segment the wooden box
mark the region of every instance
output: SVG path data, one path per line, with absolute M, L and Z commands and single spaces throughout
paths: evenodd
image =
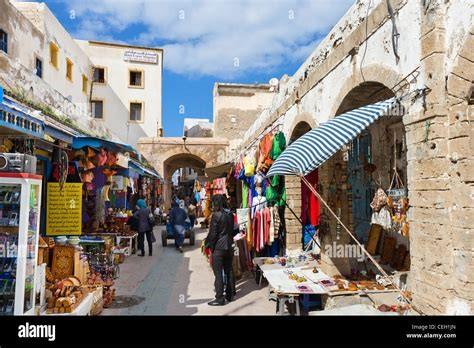
M 74 275 L 74 264 L 76 249 L 72 246 L 61 246 L 57 245 L 54 247 L 52 265 L 51 271 L 55 278 L 56 279 L 63 279 Z

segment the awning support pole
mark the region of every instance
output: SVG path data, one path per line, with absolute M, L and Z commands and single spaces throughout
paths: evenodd
M 304 176 L 300 174 L 297 174 L 301 179 L 304 183 L 319 200 L 324 205 L 340 224 L 343 228 L 356 243 L 377 268 L 390 282 L 399 292 L 401 296 L 405 299 L 407 303 L 411 305 L 411 301 L 405 296 L 400 288 L 394 283 L 392 279 L 384 270 L 376 260 L 367 252 L 365 248 L 357 239 L 345 225 L 341 220 L 333 211 L 326 202 Z

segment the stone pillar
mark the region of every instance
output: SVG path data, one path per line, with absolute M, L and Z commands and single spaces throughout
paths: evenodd
M 287 207 L 285 210 L 286 238 L 286 250 L 296 250 L 302 248 L 302 244 L 301 240 L 302 236 L 302 227 L 295 214 L 299 219 L 301 215 L 301 180 L 296 176 L 285 176 L 285 186 L 288 206 L 293 210 L 294 214 Z
M 424 108 L 419 111 L 410 112 L 404 119 L 407 131 L 406 135 L 408 152 L 408 181 L 410 208 L 408 218 L 410 229 L 410 253 L 411 259 L 410 286 L 413 293 L 413 305 L 426 314 L 442 314 L 447 312 L 447 304 L 452 297 L 454 265 L 453 260 L 453 221 L 452 216 L 453 200 L 457 199 L 451 189 L 451 171 L 453 163 L 449 154 L 449 135 L 446 84 L 446 31 L 445 26 L 446 6 L 444 1 L 438 0 L 420 4 L 421 30 L 421 79 L 430 90 L 426 96 Z
M 448 172 L 451 197 L 449 210 L 451 235 L 452 259 L 451 296 L 447 302 L 445 312 L 449 314 L 472 314 L 474 310 L 474 239 L 472 235 L 474 230 L 474 181 L 474 125 L 472 121 L 474 114 L 474 106 L 470 100 L 473 87 L 474 75 L 474 25 L 473 24 L 467 34 L 463 47 L 456 58 L 452 71 L 448 71 L 447 79 L 448 105 L 448 158 L 451 164 Z
M 165 178 L 164 180 L 163 187 L 163 200 L 165 209 L 169 209 L 171 207 L 172 183 L 170 179 L 169 178 Z
M 325 206 L 321 203 L 321 222 L 322 230 L 320 234 L 321 250 L 321 268 L 323 272 L 331 276 L 340 274 L 345 275 L 350 275 L 350 265 L 351 259 L 337 254 L 337 249 L 351 243 L 351 239 L 347 232 L 342 229 L 342 225 L 338 228 L 338 222 Z M 319 168 L 319 192 L 324 200 L 328 203 L 336 214 L 340 213 L 340 218 L 349 230 L 353 231 L 352 224 L 351 198 L 348 193 L 347 189 L 342 191 L 341 194 L 339 205 L 330 198 L 329 186 L 335 174 L 335 167 L 337 163 L 341 167 L 340 174 L 347 173 L 346 164 L 343 160 L 342 152 L 340 151 Z M 348 180 L 344 177 L 338 177 L 338 182 L 345 182 Z

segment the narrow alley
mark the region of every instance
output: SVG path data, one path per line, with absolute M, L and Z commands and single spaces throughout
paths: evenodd
M 195 246 L 190 246 L 185 242 L 183 255 L 175 250 L 171 240 L 167 247 L 162 247 L 160 240 L 155 243 L 153 256 L 140 257 L 136 255 L 129 256 L 124 263 L 120 265 L 120 277 L 116 283 L 116 299 L 113 303 L 111 308 L 105 309 L 102 315 L 271 315 L 275 314 L 275 302 L 268 300 L 268 286 L 259 287 L 251 275 L 237 281 L 237 294 L 235 300 L 225 306 L 210 307 L 206 304 L 214 298 L 213 273 L 205 257 L 201 252 L 200 246 L 207 233 L 207 229 L 196 229 L 196 242 Z M 159 226 L 154 229 L 157 237 L 164 226 Z

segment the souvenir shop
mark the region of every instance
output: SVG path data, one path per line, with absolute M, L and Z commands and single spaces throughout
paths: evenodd
M 407 304 L 411 295 L 406 290 L 406 277 L 402 277 L 409 269 L 409 248 L 408 237 L 409 229 L 406 217 L 408 206 L 406 179 L 406 145 L 399 103 L 391 99 L 345 113 L 308 132 L 293 142 L 274 164 L 267 175 L 297 175 L 305 187 L 318 202 L 304 204 L 306 197 L 302 196 L 302 206 L 317 208 L 316 214 L 309 212 L 306 217 L 309 224 L 316 227 L 314 235 L 320 246 L 321 259 L 318 272 L 327 272 L 337 284 L 338 291 L 354 292 L 372 290 L 382 291 L 389 290 L 400 292 Z M 345 252 L 352 246 L 351 250 L 360 250 L 363 257 Z M 339 246 L 344 247 L 341 253 L 337 252 Z
M 139 162 L 139 156 L 133 148 L 127 145 L 91 137 L 75 137 L 67 157 L 72 159 L 68 164 L 75 167 L 69 171 L 65 183 L 48 181 L 47 204 L 46 233 L 45 241 L 48 246 L 50 259 L 47 265 L 46 280 L 51 284 L 47 296 L 46 314 L 71 313 L 77 315 L 80 310 L 76 309 L 81 301 L 73 302 L 77 306 L 64 305 L 65 291 L 57 291 L 64 288 L 61 282 L 76 279 L 84 291 L 82 297 L 90 302 L 90 307 L 83 305 L 82 310 L 89 308 L 89 313 L 97 314 L 112 304 L 115 295 L 114 282 L 119 276 L 119 265 L 125 258 L 136 251 L 137 233 L 131 230 L 127 223 L 138 198 L 143 197 L 150 206 L 158 201 L 161 185 L 155 172 Z M 77 291 L 77 284 L 73 285 L 71 291 Z M 72 286 L 68 282 L 66 288 Z
M 161 180 L 154 170 L 149 168 L 132 147 L 126 145 L 86 136 L 46 115 L 37 116 L 38 112 L 16 101 L 0 89 L 0 309 L 0 315 L 45 314 L 83 315 L 97 314 L 112 302 L 114 296 L 113 281 L 119 274 L 119 263 L 133 251 L 134 243 L 133 234 L 126 224 L 135 196 L 142 195 L 152 204 L 159 199 L 161 192 Z
M 330 245 L 334 242 L 354 244 L 354 240 L 343 231 L 342 223 L 352 232 L 356 238 L 377 261 L 388 271 L 405 272 L 409 270 L 409 228 L 406 218 L 408 210 L 407 172 L 405 133 L 401 118 L 399 115 L 391 117 L 381 117 L 368 127 L 362 130 L 358 136 L 351 139 L 336 150 L 334 154 L 319 166 L 305 175 L 301 185 L 302 220 L 305 225 L 303 246 L 309 241 L 312 233 L 319 244 Z M 352 258 L 342 261 L 333 262 L 327 257 L 322 258 L 337 268 L 339 272 L 346 275 L 366 269 L 367 265 L 361 264 Z M 368 269 L 373 276 L 377 271 L 372 262 L 368 262 Z M 311 190 L 316 190 L 327 203 L 327 208 Z M 340 221 L 331 215 L 330 208 Z

